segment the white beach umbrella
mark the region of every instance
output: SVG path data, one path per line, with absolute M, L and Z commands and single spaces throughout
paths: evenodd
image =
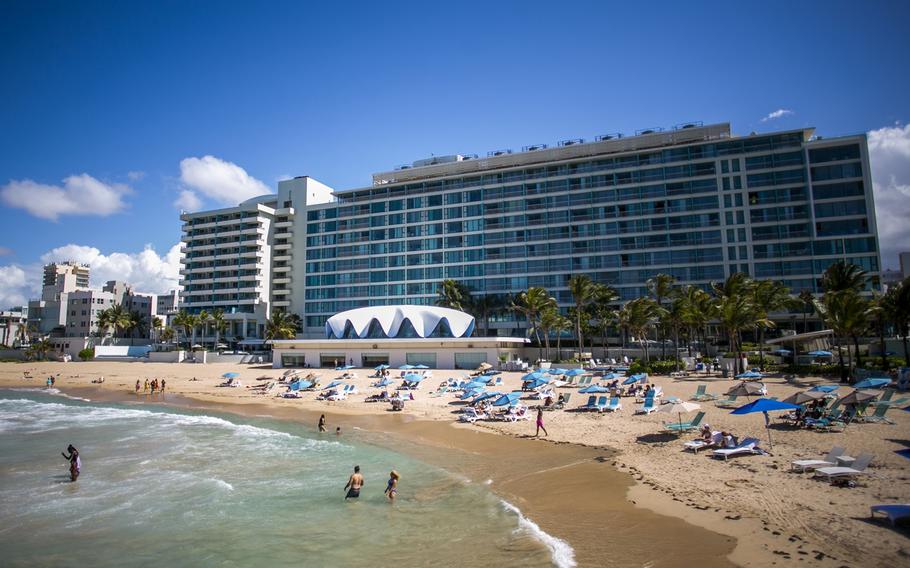
M 673 413 L 677 413 L 680 427 L 682 427 L 681 414 L 684 413 L 688 413 L 700 409 L 700 405 L 696 403 L 685 401 L 679 401 L 673 403 L 661 405 L 658 409 L 658 412 Z

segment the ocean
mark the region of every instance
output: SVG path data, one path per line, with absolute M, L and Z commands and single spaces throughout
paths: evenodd
M 156 405 L 101 403 L 68 397 L 56 391 L 0 389 L 0 548 L 3 566 L 391 566 L 435 566 L 494 565 L 500 567 L 574 566 L 570 545 L 545 533 L 515 507 L 495 496 L 481 480 L 465 480 L 440 468 L 364 440 L 354 431 L 336 437 L 332 432 L 320 435 L 296 423 L 199 412 Z M 343 487 L 355 464 L 360 465 L 366 482 L 358 502 L 345 502 Z M 80 450 L 83 472 L 76 483 L 69 482 L 68 463 L 60 454 L 70 443 Z M 393 504 L 382 495 L 391 469 L 401 473 L 398 498 Z

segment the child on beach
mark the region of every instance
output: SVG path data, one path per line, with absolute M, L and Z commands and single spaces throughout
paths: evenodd
M 398 482 L 400 478 L 399 474 L 393 469 L 390 473 L 390 477 L 388 481 L 386 490 L 384 492 L 388 497 L 389 501 L 394 501 L 397 494 L 397 488 Z

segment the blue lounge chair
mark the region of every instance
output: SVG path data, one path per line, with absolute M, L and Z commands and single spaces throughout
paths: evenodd
M 610 398 L 609 404 L 602 410 L 606 411 L 618 411 L 622 409 L 622 405 L 619 398 L 614 396 Z
M 596 405 L 596 409 L 600 412 L 604 412 L 606 410 L 607 404 L 607 397 L 605 396 L 601 396 L 598 400 Z
M 596 403 L 597 399 L 597 395 L 591 395 L 588 399 L 587 403 L 579 407 L 578 410 L 582 411 L 593 410 L 597 410 L 597 405 Z
M 636 414 L 649 414 L 657 410 L 657 405 L 656 405 L 654 397 L 648 397 L 644 399 L 644 404 L 636 410 Z
M 701 401 L 715 400 L 718 398 L 717 395 L 711 394 L 706 392 L 707 384 L 699 384 L 696 391 L 690 400 Z
M 685 432 L 693 430 L 697 430 L 700 425 L 702 420 L 705 416 L 705 412 L 698 412 L 692 421 L 682 423 L 676 422 L 664 423 L 665 429 L 671 432 Z

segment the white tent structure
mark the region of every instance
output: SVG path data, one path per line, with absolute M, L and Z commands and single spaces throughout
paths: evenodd
M 399 338 L 406 321 L 410 323 L 419 339 L 430 337 L 443 321 L 451 332 L 451 337 L 469 337 L 475 326 L 475 318 L 467 313 L 447 308 L 432 306 L 394 305 L 358 308 L 336 314 L 328 319 L 325 325 L 326 338 L 369 338 L 372 324 L 376 322 L 386 338 Z M 351 333 L 346 333 L 350 327 Z

